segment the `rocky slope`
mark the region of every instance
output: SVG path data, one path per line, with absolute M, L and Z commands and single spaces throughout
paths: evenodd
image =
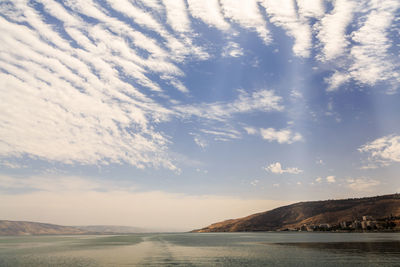
M 288 228 L 298 228 L 305 224 L 308 225 L 329 224 L 334 225 L 344 221 L 353 221 L 367 215 L 377 218 L 382 218 L 390 216 L 400 216 L 400 194 L 388 195 L 353 199 L 333 200 L 319 201 L 301 202 L 286 206 L 281 207 L 268 211 L 251 215 L 243 218 L 227 220 L 222 222 L 215 223 L 207 227 L 197 230 L 192 232 L 230 232 L 253 231 L 273 231 Z

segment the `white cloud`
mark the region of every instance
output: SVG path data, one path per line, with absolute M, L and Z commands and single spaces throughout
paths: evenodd
M 184 116 L 194 116 L 202 118 L 220 121 L 223 121 L 231 117 L 236 114 L 255 112 L 258 111 L 263 112 L 276 110 L 277 111 L 282 111 L 284 107 L 280 105 L 282 98 L 270 90 L 262 90 L 256 91 L 250 94 L 240 89 L 238 98 L 234 101 L 225 103 L 221 102 L 211 103 L 206 103 L 194 105 L 187 105 L 177 106 L 176 110 Z
M 209 135 L 213 135 L 216 137 L 213 139 L 218 140 L 220 140 L 225 141 L 233 139 L 239 139 L 241 136 L 240 132 L 237 131 L 233 129 L 226 129 L 210 130 L 202 129 L 201 132 Z
M 324 2 L 323 0 L 298 0 L 296 1 L 298 8 L 298 12 L 302 17 L 315 18 L 319 18 L 323 16 L 325 11 Z
M 205 23 L 209 25 L 217 28 L 223 31 L 230 29 L 230 25 L 225 21 L 220 9 L 220 6 L 218 0 L 188 0 L 189 9 L 191 14 L 194 18 L 201 19 Z
M 327 61 L 340 57 L 344 59 L 333 63 L 334 75 L 326 80 L 329 85 L 327 90 L 334 90 L 344 83 L 352 79 L 363 84 L 372 85 L 379 81 L 390 81 L 391 86 L 387 91 L 393 91 L 400 78 L 398 74 L 399 64 L 388 52 L 393 45 L 388 36 L 400 4 L 395 0 L 359 2 L 352 0 L 339 0 L 331 1 L 333 8 L 329 13 L 325 13 L 325 4 L 323 0 L 274 1 L 268 0 L 235 1 L 231 0 L 209 0 L 205 1 L 191 0 L 187 4 L 182 0 L 165 0 L 162 5 L 160 1 L 109 1 L 110 6 L 130 18 L 134 23 L 147 30 L 151 30 L 165 40 L 160 42 L 153 38 L 131 28 L 129 24 L 108 15 L 98 3 L 93 1 L 77 1 L 65 3 L 73 10 L 68 11 L 56 1 L 40 0 L 47 11 L 63 21 L 66 32 L 78 43 L 85 47 L 98 48 L 99 41 L 103 41 L 103 37 L 98 38 L 98 32 L 87 31 L 90 26 L 76 14 L 81 13 L 99 20 L 100 33 L 115 32 L 115 36 L 129 37 L 121 39 L 132 41 L 134 45 L 150 52 L 155 58 L 144 60 L 130 51 L 129 60 L 123 61 L 127 54 L 118 59 L 118 64 L 124 68 L 125 73 L 135 78 L 138 83 L 155 91 L 162 90 L 158 84 L 146 77 L 147 72 L 169 68 L 179 72 L 169 60 L 181 61 L 191 54 L 199 59 L 206 59 L 211 56 L 201 47 L 196 46 L 192 40 L 191 23 L 188 13 L 210 25 L 224 31 L 230 28 L 229 23 L 224 19 L 224 15 L 229 20 L 238 24 L 246 29 L 255 30 L 266 43 L 272 41 L 265 20 L 260 12 L 259 4 L 264 7 L 271 22 L 287 31 L 288 35 L 295 39 L 293 50 L 297 56 L 308 57 L 312 44 L 312 34 L 316 35 L 320 42 L 317 47 L 321 47 L 320 60 Z M 23 2 L 16 2 L 11 5 L 2 5 L 2 13 L 30 24 L 47 40 L 65 49 L 70 45 L 43 21 L 39 14 Z M 165 12 L 166 21 L 179 36 L 177 37 L 166 28 L 162 17 Z M 107 44 L 105 48 L 119 48 L 119 53 L 123 52 L 121 45 L 115 46 L 113 42 L 101 42 Z M 174 80 L 173 85 L 183 92 L 187 90 L 178 80 Z M 240 56 L 240 50 L 233 50 L 229 53 L 233 56 Z M 353 47 L 348 47 L 350 37 L 354 43 Z M 350 24 L 355 30 L 348 33 Z M 140 8 L 147 5 L 151 10 Z M 22 14 L 16 17 L 12 14 Z M 13 4 L 18 8 L 12 9 Z M 162 64 L 158 61 L 163 58 Z
M 338 68 L 332 76 L 326 80 L 329 85 L 328 91 L 336 90 L 338 87 L 352 79 L 360 83 L 372 86 L 381 81 L 388 81 L 392 86 L 388 89 L 388 93 L 397 86 L 399 79 L 398 73 L 400 68 L 398 61 L 388 52 L 394 43 L 387 37 L 396 17 L 396 13 L 400 6 L 400 2 L 395 0 L 377 1 L 370 1 L 360 5 L 353 1 L 336 0 L 335 3 L 335 8 L 332 14 L 325 16 L 321 21 L 321 27 L 318 36 L 324 45 L 322 51 L 324 60 L 330 60 L 341 56 L 346 58 L 336 65 Z M 358 17 L 358 28 L 347 35 L 345 32 L 347 27 L 354 17 L 352 16 L 357 12 L 362 15 Z M 348 48 L 350 38 L 354 44 Z
M 251 135 L 255 135 L 259 132 L 258 131 L 256 128 L 252 127 L 246 127 L 244 128 L 247 133 L 247 134 Z
M 260 129 L 260 134 L 262 138 L 271 142 L 272 141 L 276 141 L 281 144 L 291 144 L 298 141 L 302 141 L 303 139 L 301 134 L 292 132 L 292 130 L 288 129 L 277 130 L 273 128 L 269 128 L 265 129 Z
M 296 133 L 291 130 L 292 129 L 287 129 L 277 130 L 273 128 L 269 128 L 265 129 L 263 128 L 257 129 L 253 127 L 244 127 L 244 130 L 250 135 L 260 135 L 262 138 L 271 142 L 276 141 L 281 144 L 291 144 L 298 141 L 302 141 L 303 139 L 302 135 L 300 133 Z
M 335 176 L 327 176 L 326 179 L 327 182 L 330 183 L 335 183 L 336 181 L 336 180 Z
M 165 28 L 163 24 L 159 22 L 151 12 L 148 12 L 136 6 L 132 3 L 126 0 L 121 0 L 119 1 L 108 1 L 111 7 L 118 11 L 122 13 L 144 28 L 153 31 L 163 38 L 165 39 L 168 49 L 172 52 L 169 56 L 178 61 L 183 59 L 186 56 L 192 54 L 196 55 L 199 51 L 198 58 L 204 58 L 204 52 L 193 46 L 188 43 L 176 38 Z M 80 8 L 86 7 L 90 9 L 93 6 L 88 7 L 80 2 Z
M 239 57 L 243 55 L 243 50 L 239 45 L 238 43 L 230 42 L 223 48 L 222 55 L 224 57 Z
M 36 95 L 32 84 L 27 81 L 22 82 L 13 76 L 1 74 L 1 88 L 14 89 L 6 92 L 0 91 L 1 98 L 8 101 L 0 103 L 0 109 L 4 111 L 0 117 L 0 121 L 11 126 L 1 132 L 3 141 L 0 145 L 0 150 L 3 156 L 19 156 L 26 154 L 48 160 L 53 160 L 65 163 L 79 162 L 89 164 L 96 164 L 104 161 L 115 162 L 124 161 L 141 168 L 147 165 L 163 165 L 173 168 L 166 158 L 163 151 L 168 140 L 164 137 L 147 126 L 151 117 L 145 117 L 146 111 L 141 110 L 134 106 L 128 107 L 128 103 L 111 101 L 105 103 L 95 97 L 90 97 L 84 94 L 75 93 L 71 87 L 70 95 L 62 94 L 60 98 L 51 98 L 57 91 L 43 83 L 39 87 L 43 92 L 48 91 L 47 95 Z M 137 133 L 130 133 L 127 129 L 135 125 L 137 129 Z M 24 107 L 24 109 L 14 110 L 14 107 Z
M 66 3 L 67 8 L 55 1 L 40 0 L 45 10 L 59 19 L 71 41 L 46 23 L 40 12 L 23 2 L 9 3 L 16 6 L 12 13 L 9 9 L 5 14 L 21 13 L 21 24 L 16 24 L 4 17 L 0 18 L 1 41 L 0 66 L 5 72 L 0 74 L 1 83 L 0 124 L 4 126 L 1 134 L 0 157 L 20 157 L 25 155 L 49 161 L 56 161 L 68 164 L 94 164 L 127 163 L 140 168 L 149 167 L 162 167 L 178 170 L 167 153 L 170 139 L 157 129 L 158 124 L 167 122 L 174 116 L 197 116 L 205 120 L 225 121 L 235 114 L 259 111 L 282 110 L 281 99 L 271 91 L 263 90 L 252 93 L 241 92 L 238 98 L 232 102 L 191 105 L 169 109 L 153 100 L 141 86 L 156 93 L 164 93 L 160 85 L 150 77 L 156 74 L 183 93 L 188 93 L 188 89 L 179 79 L 184 73 L 175 65 L 187 55 L 193 54 L 204 60 L 207 56 L 185 36 L 177 38 L 163 25 L 158 15 L 142 8 L 134 1 L 109 1 L 110 6 L 132 20 L 144 33 L 135 29 L 127 22 L 109 15 L 97 1 L 75 1 Z M 183 33 L 191 30 L 184 1 L 164 1 L 167 20 L 175 31 Z M 219 27 L 227 29 L 217 1 L 201 2 L 195 5 L 208 8 L 217 6 L 212 11 L 220 14 Z M 208 129 L 208 134 L 218 135 L 220 139 L 240 136 L 239 132 Z M 159 12 L 164 6 L 152 1 L 148 6 Z M 96 25 L 85 21 L 80 14 L 96 19 Z M 155 32 L 164 42 L 145 34 L 148 30 Z M 134 80 L 134 85 L 127 83 L 124 77 Z M 143 58 L 141 49 L 150 55 Z M 209 17 L 212 21 L 216 22 L 216 17 Z M 204 147 L 204 142 L 196 142 Z
M 257 179 L 254 180 L 249 183 L 253 186 L 257 186 L 259 182 L 259 180 Z
M 145 77 L 146 68 L 155 64 L 140 57 L 126 43 L 122 38 L 112 34 L 100 26 L 92 27 L 88 34 L 94 39 L 90 40 L 82 33 L 87 29 L 87 24 L 55 2 L 49 1 L 45 8 L 56 13 L 58 18 L 65 21 L 66 31 L 75 33 L 72 37 L 80 38 L 76 41 L 85 49 L 75 48 L 57 32 L 47 26 L 30 6 L 20 4 L 16 7 L 26 14 L 25 19 L 34 29 L 30 29 L 23 25 L 18 25 L 1 18 L 0 28 L 2 41 L 0 66 L 7 72 L 1 74 L 1 82 L 0 125 L 6 125 L 1 133 L 0 154 L 5 157 L 26 155 L 52 161 L 89 164 L 116 162 L 126 162 L 140 168 L 148 166 L 161 166 L 172 169 L 176 169 L 165 152 L 169 140 L 153 128 L 158 122 L 166 121 L 172 112 L 151 100 L 134 87 L 121 79 L 113 64 L 121 65 L 123 69 L 144 85 L 156 91 L 160 90 L 159 86 Z M 127 30 L 124 24 L 107 17 L 93 6 L 86 11 L 106 22 L 123 36 L 131 37 L 132 30 Z M 172 64 L 162 60 L 158 62 L 158 69 L 173 75 L 180 72 Z M 162 50 L 148 44 L 149 52 L 154 52 L 159 59 L 162 54 Z
M 357 43 L 351 49 L 350 55 L 355 59 L 349 70 L 352 78 L 367 85 L 374 85 L 376 82 L 384 80 L 394 80 L 398 82 L 398 75 L 400 68 L 398 59 L 394 60 L 392 56 L 388 52 L 390 48 L 393 44 L 388 37 L 388 30 L 392 27 L 394 19 L 396 18 L 396 13 L 400 7 L 400 2 L 395 0 L 387 0 L 383 1 L 371 1 L 369 8 L 370 12 L 366 15 L 365 20 L 361 28 L 352 33 L 352 40 Z
M 168 22 L 175 31 L 182 32 L 187 32 L 191 30 L 190 27 L 190 22 L 185 2 L 182 0 L 163 0 L 163 4 L 166 6 L 167 20 Z
M 197 172 L 205 174 L 209 173 L 208 172 L 208 170 L 203 170 L 199 168 L 197 168 L 196 171 Z
M 222 10 L 225 16 L 234 22 L 238 23 L 242 27 L 254 30 L 258 33 L 259 37 L 263 40 L 265 44 L 269 44 L 271 40 L 265 21 L 259 10 L 258 5 L 258 0 L 248 0 L 244 1 L 230 0 L 222 0 L 221 2 Z
M 195 45 L 197 35 L 191 27 L 196 18 L 224 32 L 231 29 L 230 22 L 236 23 L 242 27 L 256 32 L 266 44 L 272 41 L 260 7 L 264 7 L 271 22 L 287 31 L 294 39 L 293 51 L 297 56 L 308 57 L 312 44 L 312 29 L 321 43 L 321 60 L 331 60 L 344 55 L 349 55 L 349 59 L 335 66 L 335 72 L 328 80 L 330 91 L 351 79 L 370 86 L 381 80 L 398 81 L 399 63 L 390 56 L 389 52 L 393 45 L 388 35 L 400 4 L 397 0 L 372 0 L 358 7 L 356 1 L 344 0 L 334 0 L 332 12 L 324 15 L 324 4 L 322 0 L 297 0 L 297 8 L 292 0 L 278 1 L 189 0 L 137 1 L 107 1 L 111 8 L 124 15 L 124 20 L 112 15 L 97 1 L 68 1 L 62 4 L 52 0 L 39 0 L 44 10 L 62 22 L 56 28 L 49 24 L 42 11 L 25 1 L 11 1 L 1 6 L 0 29 L 0 67 L 3 71 L 0 75 L 0 122 L 1 130 L 0 157 L 26 156 L 69 164 L 74 163 L 91 164 L 126 163 L 139 167 L 162 167 L 177 170 L 167 153 L 170 138 L 158 129 L 158 124 L 170 121 L 172 117 L 185 118 L 194 116 L 208 122 L 208 126 L 216 121 L 226 124 L 234 115 L 254 112 L 283 111 L 282 98 L 270 90 L 261 90 L 250 93 L 241 91 L 237 99 L 230 102 L 197 103 L 189 105 L 179 105 L 172 99 L 167 99 L 173 106 L 167 107 L 159 103 L 158 96 L 167 97 L 163 83 L 169 83 L 182 93 L 189 94 L 189 90 L 181 80 L 185 73 L 177 66 L 189 58 L 200 60 L 209 58 L 206 48 Z M 247 128 L 248 134 L 258 134 L 267 140 L 282 143 L 291 143 L 302 140 L 302 135 L 289 129 L 261 129 Z M 221 140 L 241 137 L 231 124 L 223 128 L 211 126 L 203 133 L 212 134 Z M 228 37 L 226 55 L 237 57 L 243 54 L 242 48 Z M 356 29 L 347 36 L 348 25 L 353 18 L 358 18 L 352 26 Z M 390 162 L 388 156 L 375 156 L 375 160 Z M 318 27 L 311 28 L 311 18 L 316 18 Z M 356 44 L 348 49 L 347 42 L 349 38 Z M 93 18 L 91 22 L 85 20 L 82 15 Z M 298 94 L 294 91 L 292 97 L 296 98 Z
M 213 127 L 209 127 L 206 129 L 201 129 L 200 128 L 199 133 L 190 133 L 194 136 L 194 140 L 197 145 L 203 149 L 204 149 L 208 146 L 211 139 L 215 141 L 223 141 L 221 142 L 231 141 L 236 139 L 240 139 L 242 136 L 241 132 L 238 131 L 228 126 L 222 126 L 218 128 Z M 210 126 L 206 124 L 205 126 Z
M 136 6 L 131 2 L 127 0 L 120 0 L 118 1 L 108 1 L 109 5 L 116 10 L 133 19 L 137 23 L 146 28 L 154 31 L 161 35 L 161 36 L 166 37 L 167 33 L 163 26 L 157 21 L 151 13 L 144 10 Z M 73 5 L 74 8 L 79 8 L 80 10 L 87 9 L 85 12 L 92 16 L 99 17 L 98 13 L 93 14 L 94 9 L 93 8 L 94 6 L 93 2 L 86 4 L 83 2 L 75 2 Z
M 392 163 L 400 162 L 400 136 L 393 135 L 389 135 L 377 139 L 371 142 L 365 144 L 358 149 L 361 152 L 369 154 L 368 159 L 369 163 L 369 168 L 372 168 L 380 166 L 386 166 Z
M 208 142 L 200 137 L 199 136 L 195 136 L 194 138 L 194 142 L 201 148 L 204 149 L 208 146 Z
M 294 100 L 302 99 L 303 97 L 303 95 L 300 91 L 293 89 L 290 94 L 290 96 L 292 99 L 292 100 L 296 101 Z
M 180 57 L 183 58 L 188 55 L 193 55 L 199 59 L 204 60 L 208 59 L 211 56 L 201 47 L 194 45 L 193 37 L 196 35 L 191 28 L 191 23 L 188 10 L 186 4 L 185 0 L 163 0 L 167 17 L 167 21 L 173 30 L 177 32 L 180 38 L 174 38 L 169 34 L 165 35 L 172 53 L 176 53 L 177 50 L 180 51 Z M 180 90 L 181 86 L 176 87 Z
M 273 163 L 268 166 L 264 168 L 265 170 L 276 174 L 282 174 L 286 173 L 291 174 L 299 174 L 303 172 L 304 171 L 298 168 L 291 168 L 283 169 L 280 163 L 278 162 L 274 163 Z
M 0 187 L 7 187 L 21 188 L 18 186 L 29 186 L 40 191 L 13 194 L 1 192 L 0 197 L 0 214 L 11 220 L 23 220 L 45 222 L 66 225 L 88 225 L 97 224 L 120 225 L 128 225 L 147 228 L 170 229 L 186 231 L 202 227 L 227 218 L 235 218 L 289 204 L 289 202 L 260 199 L 245 199 L 232 196 L 175 194 L 159 191 L 139 192 L 131 189 L 133 187 L 123 188 L 113 188 L 105 187 L 106 191 L 101 190 L 104 186 L 100 181 L 89 181 L 85 179 L 76 177 L 66 184 L 63 178 L 54 177 L 54 182 L 50 179 L 30 178 L 25 182 L 20 178 L 8 178 L 0 177 Z
M 331 76 L 325 79 L 325 81 L 328 85 L 327 89 L 325 89 L 329 92 L 337 90 L 340 86 L 347 82 L 351 77 L 349 74 L 337 71 L 335 71 Z
M 162 8 L 161 4 L 159 0 L 135 0 L 135 2 L 137 2 L 143 5 L 155 10 L 156 11 L 158 11 L 162 9 Z
M 346 29 L 348 25 L 349 25 L 353 18 L 354 10 L 357 4 L 355 1 L 349 0 L 335 0 L 333 2 L 334 8 L 330 14 L 327 14 L 321 19 L 319 29 L 318 35 L 317 35 L 323 46 L 322 49 L 322 56 L 324 60 L 330 60 L 334 58 L 343 54 L 349 43 L 348 38 L 346 34 Z
M 294 38 L 293 52 L 296 56 L 305 57 L 309 57 L 312 44 L 311 41 L 311 28 L 307 20 L 298 18 L 294 1 L 290 0 L 283 0 L 279 1 L 271 0 L 264 0 L 260 3 L 265 8 L 271 22 L 276 25 L 286 30 L 288 35 Z
M 355 191 L 361 191 L 370 192 L 374 191 L 374 188 L 379 185 L 381 184 L 380 181 L 375 180 L 366 178 L 360 178 L 352 179 L 354 178 L 350 178 L 346 180 L 347 183 L 347 187 Z
M 180 81 L 175 79 L 172 76 L 170 79 L 170 83 L 181 92 L 184 93 L 188 93 L 189 91 L 185 85 L 181 82 Z
M 199 119 L 200 123 L 204 124 L 204 128 L 200 130 L 203 133 L 209 135 L 215 135 L 214 140 L 221 141 L 228 141 L 234 139 L 238 139 L 242 137 L 242 133 L 235 129 L 235 126 L 231 123 L 233 117 L 242 114 L 257 112 L 282 111 L 284 106 L 279 105 L 282 99 L 280 96 L 276 96 L 272 90 L 261 90 L 250 93 L 243 90 L 239 90 L 239 94 L 237 98 L 231 102 L 222 102 L 206 103 L 187 105 L 178 105 L 174 107 L 175 113 L 183 119 L 192 118 Z M 198 138 L 203 139 L 198 135 L 195 136 Z

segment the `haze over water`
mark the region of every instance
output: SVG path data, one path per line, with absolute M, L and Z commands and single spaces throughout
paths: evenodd
M 0 266 L 106 266 L 397 266 L 400 261 L 400 234 L 396 233 L 228 233 L 204 233 L 200 234 L 186 233 L 171 233 L 166 234 L 141 234 L 98 236 L 94 235 L 86 236 L 44 236 L 0 237 Z

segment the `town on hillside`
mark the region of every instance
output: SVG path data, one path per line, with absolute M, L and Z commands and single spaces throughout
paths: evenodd
M 358 231 L 367 231 L 384 232 L 386 231 L 391 232 L 396 231 L 400 231 L 400 216 L 393 216 L 391 215 L 385 218 L 375 219 L 371 216 L 366 215 L 361 218 L 351 221 L 343 221 L 338 224 L 333 224 L 323 223 L 316 225 L 309 225 L 305 224 L 300 227 L 296 228 L 287 228 L 277 230 L 279 231 L 305 231 L 309 232 L 320 231 L 345 232 Z

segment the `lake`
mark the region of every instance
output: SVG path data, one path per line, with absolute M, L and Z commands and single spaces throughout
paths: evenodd
M 41 266 L 400 266 L 400 233 L 333 233 L 278 232 L 274 233 L 176 233 L 154 234 L 104 235 L 62 236 L 34 236 L 0 237 L 0 266 L 25 266 L 30 267 Z

